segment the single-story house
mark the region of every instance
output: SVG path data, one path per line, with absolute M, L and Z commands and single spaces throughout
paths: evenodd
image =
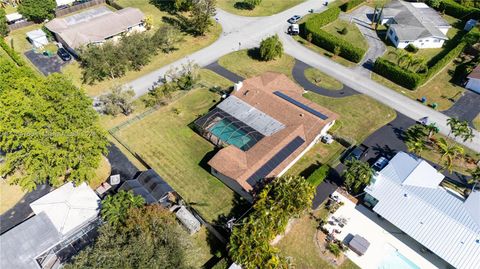
M 82 238 L 82 242 L 86 241 L 85 237 L 97 226 L 100 207 L 100 199 L 88 185 L 84 183 L 74 187 L 73 183 L 68 183 L 29 204 L 35 215 L 0 236 L 0 268 L 30 269 L 35 268 L 55 268 L 68 257 L 61 255 L 74 255 L 68 248 L 78 239 Z
M 373 211 L 383 218 L 397 227 L 419 243 L 455 268 L 462 269 L 477 269 L 480 263 L 480 191 L 473 191 L 466 199 L 462 196 L 439 185 L 445 177 L 425 161 L 407 153 L 399 152 L 393 158 L 386 167 L 373 176 L 372 182 L 365 190 L 366 194 L 364 201 L 373 207 Z
M 477 65 L 467 77 L 468 80 L 466 86 L 465 85 L 466 88 L 476 92 L 479 93 L 480 93 L 480 65 Z
M 76 55 L 75 50 L 83 46 L 91 44 L 101 44 L 108 40 L 117 40 L 124 34 L 132 32 L 145 30 L 144 24 L 145 16 L 139 9 L 128 7 L 114 12 L 103 6 L 96 8 L 87 10 L 80 13 L 61 18 L 56 18 L 45 24 L 45 27 L 54 34 L 56 39 L 67 49 L 72 53 Z
M 49 42 L 47 38 L 46 33 L 40 29 L 35 30 L 31 31 L 30 31 L 26 33 L 28 39 L 35 48 L 39 48 L 44 46 L 48 44 Z
M 158 175 L 153 169 L 148 169 L 150 170 L 143 171 L 137 176 L 135 178 L 126 181 L 120 186 L 119 190 L 132 191 L 136 195 L 142 196 L 145 200 L 146 204 L 160 204 L 166 207 L 170 206 L 169 205 L 169 194 L 174 192 L 173 188 Z
M 448 38 L 446 34 L 451 27 L 446 20 L 442 18 L 438 12 L 423 3 L 400 1 L 402 0 L 394 0 L 386 5 L 380 15 L 380 23 L 388 26 L 387 36 L 397 48 L 404 48 L 408 45 L 411 44 L 418 48 L 441 48 Z
M 211 173 L 248 200 L 252 199 L 251 191 L 264 179 L 277 177 L 282 175 L 316 143 L 334 125 L 337 115 L 302 96 L 305 91 L 285 75 L 271 72 L 267 72 L 259 76 L 247 79 L 236 85 L 232 93 L 207 114 L 195 121 L 195 126 L 202 136 L 221 148 L 208 163 L 211 168 Z

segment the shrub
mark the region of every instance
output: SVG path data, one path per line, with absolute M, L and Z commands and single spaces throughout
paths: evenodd
M 330 167 L 326 164 L 324 164 L 321 166 L 312 173 L 307 179 L 308 182 L 315 187 L 322 183 L 324 180 L 328 175 L 330 171 Z
M 280 40 L 279 39 L 278 35 L 273 35 L 261 41 L 260 46 L 260 56 L 261 60 L 268 61 L 273 60 L 277 58 L 280 58 L 283 54 L 283 46 Z
M 333 243 L 328 243 L 327 248 L 335 257 L 339 257 L 341 252 L 340 248 L 337 244 L 332 242 Z
M 23 66 L 25 65 L 25 61 L 5 42 L 3 38 L 0 38 L 0 46 L 10 57 L 18 66 Z
M 374 64 L 373 71 L 382 76 L 402 86 L 412 90 L 417 88 L 423 81 L 423 77 L 413 72 L 404 69 L 382 57 L 378 57 Z
M 351 0 L 341 5 L 340 8 L 342 11 L 346 12 L 356 7 L 364 2 L 364 0 Z
M 418 52 L 419 49 L 414 45 L 410 43 L 411 44 L 409 44 L 405 47 L 405 51 L 406 50 L 410 52 L 414 53 Z
M 454 59 L 463 51 L 466 46 L 466 42 L 462 41 L 459 44 L 447 53 L 434 64 L 430 66 L 427 73 L 425 77 L 425 79 L 427 79 L 433 76 L 442 69 Z
M 305 28 L 309 28 L 312 29 L 319 28 L 318 29 L 326 25 L 335 20 L 339 17 L 340 12 L 340 8 L 334 7 L 336 8 L 330 8 L 325 11 L 324 12 L 312 15 L 307 21 L 305 27 Z
M 343 35 L 344 35 L 348 34 L 348 30 L 347 27 L 345 27 L 341 29 L 339 33 Z
M 452 0 L 442 0 L 438 9 L 446 14 L 454 17 L 460 19 L 464 20 L 471 19 L 471 18 L 478 19 L 479 16 L 480 18 L 480 9 L 471 7 L 467 7 Z

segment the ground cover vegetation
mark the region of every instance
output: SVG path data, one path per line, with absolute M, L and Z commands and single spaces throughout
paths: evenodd
M 271 241 L 278 235 L 283 233 L 290 219 L 300 216 L 311 204 L 316 189 L 302 177 L 296 176 L 284 176 L 273 180 L 265 186 L 263 190 L 259 193 L 258 197 L 253 207 L 253 211 L 233 228 L 228 249 L 231 258 L 244 268 L 288 268 L 289 264 L 286 258 L 278 254 L 279 250 L 275 247 L 271 245 Z
M 78 183 L 91 180 L 103 154 L 106 153 L 107 140 L 105 132 L 101 129 L 98 123 L 98 116 L 91 106 L 91 100 L 79 89 L 63 76 L 56 74 L 45 78 L 38 76 L 30 69 L 26 67 L 19 67 L 7 60 L 0 59 L 0 108 L 2 112 L 0 116 L 0 150 L 6 153 L 5 161 L 0 168 L 0 174 L 7 177 L 8 182 L 21 186 L 24 190 L 33 190 L 37 184 L 48 183 L 56 187 L 67 181 Z
M 346 2 L 339 6 L 339 7 L 343 12 L 347 12 L 351 10 L 364 3 L 364 0 L 349 0 L 351 1 Z
M 276 0 L 218 0 L 218 6 L 224 10 L 231 13 L 243 16 L 267 16 L 275 14 L 299 4 L 305 0 L 284 0 L 280 1 Z
M 0 37 L 6 37 L 9 32 L 8 26 L 7 24 L 6 13 L 4 9 L 0 9 Z

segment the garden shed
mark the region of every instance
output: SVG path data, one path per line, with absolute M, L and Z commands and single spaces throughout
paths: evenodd
M 190 234 L 193 234 L 199 231 L 201 227 L 200 223 L 196 218 L 185 206 L 181 206 L 179 210 L 175 213 L 180 222 L 185 226 Z
M 29 40 L 35 48 L 39 48 L 44 46 L 48 44 L 49 42 L 47 38 L 46 33 L 41 30 L 42 29 L 38 29 L 28 32 L 27 33 L 28 40 Z

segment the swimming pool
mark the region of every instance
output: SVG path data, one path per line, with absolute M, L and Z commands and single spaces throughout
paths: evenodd
M 209 131 L 218 138 L 227 144 L 233 145 L 243 150 L 247 150 L 251 145 L 254 142 L 252 137 L 251 137 L 244 131 L 233 124 L 230 120 L 226 119 L 222 119 L 209 128 Z
M 388 254 L 386 258 L 384 258 L 380 265 L 379 264 L 378 269 L 419 269 L 421 268 L 400 253 L 396 249 L 392 249 L 392 251 Z

